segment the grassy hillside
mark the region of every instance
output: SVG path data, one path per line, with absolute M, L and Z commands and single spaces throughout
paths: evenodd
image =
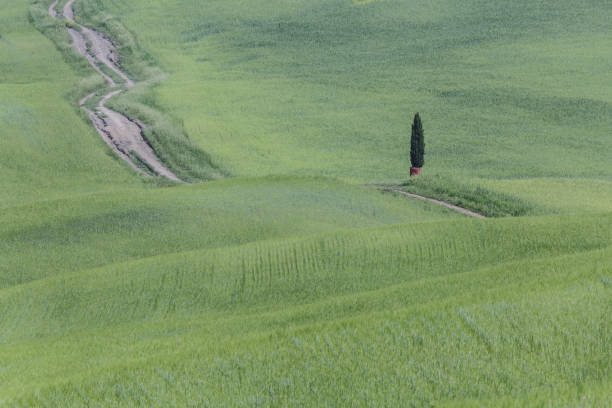
M 497 405 L 498 398 L 513 396 L 507 403 L 536 405 L 549 400 L 559 404 L 582 400 L 594 407 L 609 399 L 610 357 L 608 348 L 612 329 L 610 319 L 612 219 L 607 216 L 524 220 L 478 221 L 424 224 L 319 236 L 285 242 L 271 241 L 230 248 L 183 253 L 63 275 L 0 291 L 2 310 L 2 393 L 5 402 L 18 406 L 49 405 L 249 406 L 324 405 L 419 405 L 476 399 L 483 405 Z
M 41 35 L 27 20 L 28 1 L 0 0 L 0 27 L 0 208 L 34 201 L 64 197 L 77 193 L 82 194 L 100 191 L 111 191 L 141 184 L 137 176 L 125 169 L 123 164 L 106 152 L 104 144 L 94 130 L 77 115 L 75 109 L 62 97 L 75 86 L 79 78 L 64 61 L 51 42 Z
M 536 204 L 545 206 L 554 212 L 575 213 L 573 214 L 605 212 L 612 210 L 612 182 L 605 180 L 563 179 L 532 178 L 521 180 L 485 181 L 485 184 L 499 191 L 527 200 Z
M 175 0 L 76 0 L 77 19 L 107 32 L 118 44 L 125 70 L 142 83 L 113 104 L 114 108 L 147 120 L 158 133 L 161 158 L 168 154 L 195 180 L 214 162 L 227 179 L 184 186 L 140 176 L 112 155 L 74 103 L 82 93 L 99 85 L 99 79 L 69 51 L 64 23 L 38 19 L 52 0 L 38 1 L 29 19 L 31 0 L 0 0 L 0 407 L 177 406 L 533 406 L 602 407 L 612 402 L 612 151 L 609 138 L 611 105 L 608 41 L 612 8 L 608 2 L 529 1 L 315 0 Z M 504 219 L 470 219 L 440 206 L 383 193 L 364 183 L 401 184 L 408 173 L 408 135 L 412 114 L 418 110 L 425 119 L 427 151 L 425 173 L 433 176 L 403 186 L 481 210 Z
M 253 176 L 272 173 L 323 174 L 363 181 L 403 179 L 408 173 L 408 137 L 412 115 L 418 110 L 424 118 L 427 144 L 426 172 L 468 177 L 589 177 L 611 179 L 612 150 L 609 145 L 612 96 L 605 84 L 612 80 L 609 68 L 612 58 L 607 48 L 612 7 L 608 1 L 508 1 L 390 0 L 363 2 L 348 0 L 255 0 L 250 2 L 177 0 L 171 4 L 161 0 L 82 0 L 80 10 L 91 15 L 110 13 L 136 33 L 139 43 L 170 75 L 154 92 L 155 102 L 183 122 L 185 130 L 200 146 L 222 162 L 233 174 Z
M 51 276 L 55 274 L 151 256 L 197 249 L 223 247 L 256 241 L 375 226 L 409 223 L 446 219 L 458 216 L 444 209 L 382 195 L 373 190 L 321 179 L 269 178 L 224 181 L 207 185 L 187 186 L 146 191 L 128 191 L 121 193 L 104 193 L 10 208 L 0 213 L 0 288 Z

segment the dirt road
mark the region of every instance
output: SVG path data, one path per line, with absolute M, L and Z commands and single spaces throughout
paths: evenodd
M 381 190 L 394 192 L 406 196 L 435 204 L 443 206 L 452 210 L 468 216 L 476 218 L 483 219 L 487 218 L 486 216 L 455 205 L 448 202 L 443 201 L 430 198 L 407 192 L 395 187 L 381 186 L 375 186 Z
M 123 92 L 122 86 L 128 89 L 136 85 L 120 67 L 118 51 L 112 41 L 99 32 L 76 23 L 73 6 L 75 0 L 69 0 L 63 8 L 62 16 L 77 28 L 67 28 L 72 40 L 72 47 L 80 55 L 87 59 L 89 63 L 105 80 L 109 89 L 99 102 L 94 111 L 89 110 L 83 106 L 96 94 L 87 95 L 79 101 L 79 105 L 87 112 L 94 126 L 106 144 L 132 167 L 141 173 L 161 175 L 178 182 L 182 181 L 160 161 L 156 153 L 146 138 L 143 131 L 145 125 L 105 106 L 108 101 Z M 57 0 L 49 7 L 49 15 L 53 18 L 59 18 L 56 8 L 59 0 Z M 123 83 L 119 84 L 108 73 L 110 69 Z
M 56 18 L 57 16 L 57 12 L 55 8 L 57 5 L 59 1 L 60 0 L 56 0 L 50 5 L 49 10 L 49 14 L 52 18 Z

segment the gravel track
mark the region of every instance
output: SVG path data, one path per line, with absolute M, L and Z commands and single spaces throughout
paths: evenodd
M 56 18 L 57 16 L 57 12 L 55 8 L 57 5 L 59 1 L 60 0 L 56 0 L 50 5 L 49 10 L 49 14 L 52 18 Z
M 117 82 L 99 67 L 104 65 L 124 81 L 124 86 L 129 89 L 136 85 L 120 67 L 118 52 L 113 42 L 101 33 L 75 22 L 73 5 L 75 0 L 69 0 L 63 8 L 63 17 L 79 29 L 67 28 L 72 40 L 72 47 L 80 55 L 87 59 L 89 63 L 105 80 L 109 89 L 108 93 L 103 96 L 94 111 L 84 108 L 97 131 L 108 146 L 134 169 L 145 174 L 155 173 L 177 182 L 182 181 L 162 163 L 143 133 L 143 124 L 107 107 L 106 102 L 123 92 L 123 88 L 119 88 Z M 60 0 L 56 0 L 49 8 L 49 15 L 53 18 L 59 18 L 56 7 Z M 81 99 L 78 103 L 81 107 L 96 94 L 92 93 Z

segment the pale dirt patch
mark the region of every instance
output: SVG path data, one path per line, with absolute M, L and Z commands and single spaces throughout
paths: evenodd
M 116 82 L 109 76 L 102 71 L 97 64 L 96 59 L 88 53 L 87 43 L 81 32 L 71 28 L 67 28 L 72 40 L 72 45 L 75 51 L 79 54 L 86 58 L 90 64 L 105 80 L 111 88 L 116 87 Z
M 63 9 L 63 15 L 68 21 L 73 22 L 74 22 L 74 12 L 72 6 L 75 0 L 69 0 L 65 5 Z
M 118 68 L 119 64 L 119 59 L 118 54 L 114 45 L 111 41 L 100 33 L 96 31 L 83 27 L 83 33 L 91 43 L 91 50 L 97 60 L 102 63 L 114 72 L 125 81 L 126 88 L 131 88 L 135 86 L 134 82 L 122 71 Z
M 95 92 L 94 92 L 82 98 L 79 102 L 79 106 L 82 106 L 93 97 L 95 96 Z
M 53 18 L 56 18 L 57 16 L 57 12 L 55 8 L 57 5 L 59 1 L 60 0 L 55 0 L 50 6 L 48 11 L 50 16 Z
M 130 152 L 136 152 L 140 158 L 145 161 L 154 172 L 175 181 L 181 181 L 161 163 L 155 153 L 148 141 L 144 138 L 142 127 L 136 122 L 117 112 L 104 106 L 107 101 L 121 92 L 121 90 L 117 90 L 105 96 L 100 102 L 97 108 L 97 115 L 100 120 L 97 125 L 109 137 L 116 149 L 123 153 L 124 156 L 130 157 Z

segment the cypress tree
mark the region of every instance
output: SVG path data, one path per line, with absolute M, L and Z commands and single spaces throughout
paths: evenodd
M 419 113 L 417 113 L 414 118 L 412 127 L 411 142 L 411 149 L 410 154 L 412 167 L 421 168 L 424 164 L 425 145 L 424 140 L 424 133 L 421 120 Z

